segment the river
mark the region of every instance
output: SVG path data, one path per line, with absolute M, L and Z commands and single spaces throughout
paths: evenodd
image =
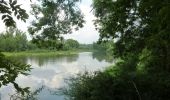
M 106 67 L 111 65 L 112 63 L 113 65 L 113 60 L 109 61 L 106 58 L 108 57 L 103 57 L 102 54 L 94 54 L 91 52 L 84 52 L 74 55 L 65 56 L 45 57 L 29 57 L 15 58 L 22 61 L 28 64 L 30 64 L 33 69 L 31 71 L 28 76 L 20 75 L 17 77 L 16 82 L 22 87 L 31 87 L 29 88 L 33 91 L 43 86 L 45 87 L 37 96 L 38 100 L 64 100 L 64 96 L 54 95 L 53 96 L 53 91 L 58 90 L 56 89 L 60 88 L 65 85 L 65 84 L 64 80 L 70 77 L 71 76 L 78 74 L 76 73 L 81 73 L 85 71 L 89 71 L 91 72 L 100 70 L 104 70 Z M 9 84 L 9 85 L 1 87 L 0 90 L 0 92 L 1 100 L 9 100 L 10 96 L 10 95 L 14 94 L 16 90 L 15 89 L 12 84 Z

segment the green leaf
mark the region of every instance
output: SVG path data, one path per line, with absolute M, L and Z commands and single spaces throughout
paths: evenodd
M 4 20 L 7 16 L 8 15 L 2 15 L 2 20 Z
M 14 0 L 12 3 L 13 6 L 17 4 L 17 0 Z

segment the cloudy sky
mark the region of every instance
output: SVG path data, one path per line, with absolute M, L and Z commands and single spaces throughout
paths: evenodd
M 91 8 L 92 0 L 81 0 L 83 1 L 79 4 L 80 8 L 81 9 L 83 14 L 84 14 L 86 23 L 85 23 L 83 28 L 78 30 L 79 31 L 75 31 L 71 34 L 68 34 L 64 36 L 66 39 L 71 38 L 77 40 L 81 43 L 83 43 L 87 44 L 92 43 L 98 40 L 99 36 L 98 32 L 95 29 L 94 24 L 93 26 L 93 21 L 95 18 L 92 13 L 93 12 L 89 12 L 93 9 Z M 30 25 L 30 21 L 34 18 L 30 16 L 28 20 L 27 19 L 27 23 L 25 23 L 21 21 L 17 21 L 17 27 L 22 30 L 25 31 L 27 31 L 27 27 Z M 29 14 L 30 9 L 31 11 L 29 4 L 30 4 L 29 0 L 19 0 L 19 3 L 22 4 L 22 8 L 26 9 Z M 5 30 L 5 27 L 1 20 L 0 22 L 0 30 L 1 32 Z M 34 1 L 36 0 L 32 0 L 32 4 Z

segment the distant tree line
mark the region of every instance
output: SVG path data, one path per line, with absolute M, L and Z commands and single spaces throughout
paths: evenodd
M 18 29 L 10 27 L 11 28 L 9 28 L 4 32 L 0 33 L 0 51 L 7 52 L 15 52 L 20 51 L 33 50 L 40 49 L 57 50 L 68 50 L 79 49 L 80 45 L 78 41 L 73 39 L 68 39 L 66 40 L 62 39 L 61 41 L 57 40 L 43 40 L 36 42 L 34 40 L 30 40 L 30 42 L 27 38 L 27 37 L 26 33 Z M 81 48 L 86 48 L 85 46 L 87 45 L 81 45 Z
M 71 50 L 75 49 L 88 50 L 94 50 L 107 52 L 111 53 L 112 52 L 114 48 L 113 43 L 115 42 L 111 41 L 103 42 L 99 43 L 95 42 L 92 44 L 80 44 L 77 40 L 71 39 L 66 39 L 62 38 L 59 40 L 47 40 L 43 39 L 38 41 L 32 40 L 28 40 L 27 37 L 26 33 L 18 29 L 10 27 L 4 32 L 0 33 L 0 50 L 4 52 L 24 51 L 29 50 L 41 49 L 56 50 Z
M 31 42 L 27 40 L 27 38 L 26 33 L 20 30 L 14 28 L 10 28 L 8 29 L 4 32 L 0 33 L 0 50 L 3 51 L 11 52 L 14 51 L 23 51 L 33 49 L 37 48 L 36 47 L 36 45 L 31 43 Z
M 94 50 L 105 52 L 107 53 L 108 51 L 109 55 L 112 54 L 113 54 L 114 48 L 114 41 L 110 41 L 112 40 L 105 42 L 94 42 L 92 46 Z

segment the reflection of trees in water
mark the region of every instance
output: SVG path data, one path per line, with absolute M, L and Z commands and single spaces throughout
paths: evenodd
M 76 54 L 74 55 L 60 56 L 46 56 L 40 57 L 42 56 L 36 57 L 35 56 L 33 60 L 37 62 L 40 67 L 47 63 L 48 62 L 63 62 L 65 59 L 67 63 L 68 61 L 68 63 L 76 61 L 78 59 L 78 55 Z
M 27 62 L 27 58 L 22 56 L 16 56 L 12 57 L 8 57 L 8 59 L 13 60 L 17 62 L 20 62 L 26 64 Z
M 77 61 L 77 60 L 79 56 L 80 55 L 76 54 L 74 55 L 70 55 L 66 57 L 66 61 L 69 63 Z
M 114 59 L 112 55 L 110 55 L 106 52 L 102 51 L 96 51 L 92 53 L 92 55 L 93 59 L 97 59 L 99 62 L 104 61 L 111 63 L 112 63 Z
M 37 56 L 23 57 L 15 57 L 15 60 L 16 58 L 19 62 L 20 61 L 24 63 L 28 63 L 28 59 L 30 62 L 33 62 L 37 64 L 38 64 L 39 67 L 41 67 L 45 65 L 46 63 L 51 62 L 60 62 L 67 61 L 65 62 L 70 63 L 76 61 L 77 61 L 78 57 L 79 57 L 78 54 L 73 54 L 75 55 L 71 55 L 63 56 L 65 55 L 57 56 Z
M 28 92 L 29 92 L 29 88 L 28 87 L 24 88 L 21 88 L 15 81 L 15 80 L 18 76 L 20 74 L 27 75 L 29 74 L 25 73 L 31 70 L 30 65 L 24 64 L 17 61 L 13 61 L 16 59 L 10 60 L 13 58 L 6 58 L 4 55 L 0 54 L 0 89 L 3 86 L 5 86 L 9 84 L 9 83 L 13 84 L 14 87 L 17 91 L 18 92 L 22 94 L 22 95 Z

